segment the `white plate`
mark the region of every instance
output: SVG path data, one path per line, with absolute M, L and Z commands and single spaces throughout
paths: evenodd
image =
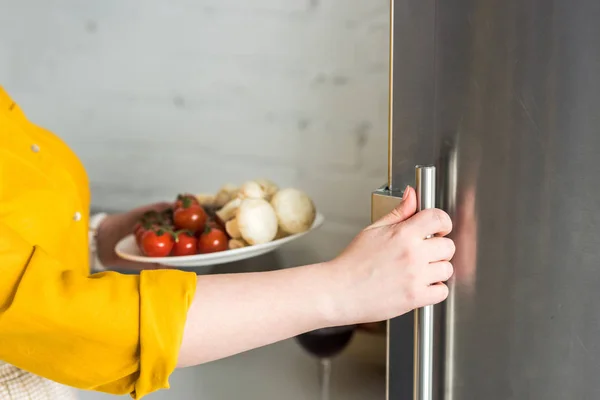
M 305 232 L 289 236 L 267 243 L 214 253 L 174 257 L 147 257 L 142 255 L 135 241 L 134 235 L 130 235 L 123 239 L 116 245 L 115 250 L 120 257 L 124 259 L 142 263 L 157 263 L 168 266 L 177 267 L 197 267 L 214 265 L 228 263 L 256 257 L 273 251 L 285 244 L 295 240 L 320 227 L 324 221 L 324 216 L 318 212 L 311 229 Z

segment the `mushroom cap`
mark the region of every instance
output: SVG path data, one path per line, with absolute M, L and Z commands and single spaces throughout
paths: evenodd
M 279 188 L 273 181 L 266 179 L 256 179 L 255 182 L 259 184 L 263 189 L 267 195 L 267 197 L 266 198 L 270 200 L 275 193 L 279 190 Z
M 251 198 L 262 199 L 267 198 L 268 195 L 264 188 L 256 181 L 246 181 L 241 187 L 238 193 L 238 197 L 243 198 L 241 199 L 247 198 Z
M 222 208 L 215 212 L 216 216 L 224 223 L 235 217 L 235 214 L 242 200 L 238 198 L 234 198 L 222 207 Z
M 239 231 L 243 239 L 251 245 L 266 243 L 272 241 L 277 234 L 278 226 L 278 220 L 273 208 L 265 199 L 245 198 L 241 203 L 236 213 L 236 219 Z
M 233 218 L 225 223 L 225 228 L 228 235 L 233 239 L 240 239 L 241 237 L 241 233 L 240 233 L 238 224 L 236 218 Z
M 294 188 L 287 188 L 279 191 L 272 197 L 271 204 L 277 216 L 279 227 L 284 231 L 290 234 L 294 234 L 304 232 L 310 229 L 316 217 L 316 208 L 311 198 L 306 193 Z

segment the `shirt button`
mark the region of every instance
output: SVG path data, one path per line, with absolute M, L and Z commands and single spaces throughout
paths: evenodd
M 31 145 L 31 151 L 35 152 L 33 153 L 38 153 L 40 151 L 40 147 L 36 144 L 32 144 L 34 145 Z
M 76 221 L 80 221 L 81 219 L 81 213 L 79 212 L 75 212 L 74 217 L 73 215 L 73 220 Z

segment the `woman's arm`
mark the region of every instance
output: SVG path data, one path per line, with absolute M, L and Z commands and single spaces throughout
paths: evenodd
M 180 367 L 203 363 L 265 345 L 322 327 L 379 321 L 395 317 L 418 307 L 439 302 L 447 297 L 447 287 L 437 282 L 445 281 L 452 275 L 452 265 L 448 262 L 454 254 L 454 243 L 449 239 L 439 237 L 423 240 L 429 234 L 447 235 L 451 228 L 451 222 L 446 214 L 438 210 L 429 210 L 413 216 L 416 210 L 416 197 L 413 189 L 409 189 L 405 200 L 394 212 L 362 231 L 341 255 L 331 262 L 271 272 L 204 276 L 198 277 L 196 295 L 189 310 L 178 362 Z
M 182 367 L 199 364 L 222 358 L 279 341 L 307 331 L 335 323 L 335 303 L 333 299 L 334 294 L 329 291 L 332 280 L 330 268 L 325 263 L 308 266 L 268 272 L 199 276 L 195 298 L 188 312 L 188 320 L 185 327 L 183 343 L 179 355 L 178 367 Z

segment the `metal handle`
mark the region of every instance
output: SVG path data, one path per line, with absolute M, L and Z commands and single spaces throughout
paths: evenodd
M 434 311 L 433 306 L 428 306 L 415 310 L 414 339 L 415 343 L 414 350 L 414 400 L 432 400 L 433 396 L 433 356 L 434 334 Z M 436 170 L 434 166 L 428 165 L 416 166 L 415 171 L 415 186 L 416 190 L 418 211 L 431 208 L 435 208 L 436 190 Z

